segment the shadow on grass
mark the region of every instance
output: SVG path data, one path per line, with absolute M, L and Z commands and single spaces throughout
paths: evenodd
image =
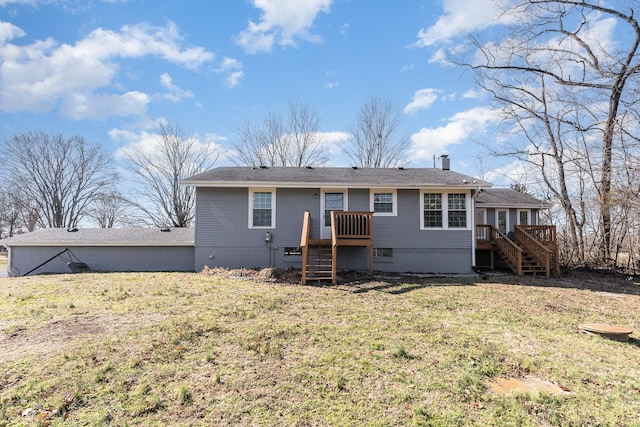
M 630 337 L 628 341 L 628 345 L 629 344 L 636 347 L 640 348 L 640 338 L 638 338 Z
M 482 274 L 486 282 L 491 283 L 510 284 L 518 286 L 530 286 L 564 288 L 578 289 L 601 293 L 605 296 L 616 297 L 616 296 L 623 297 L 626 295 L 640 296 L 640 276 L 633 276 L 606 270 L 586 269 L 574 269 L 562 273 L 562 274 L 548 278 L 548 279 L 543 276 L 517 276 L 508 272 L 497 272 L 485 271 Z
M 350 271 L 339 274 L 338 284 L 334 285 L 329 282 L 321 282 L 310 285 L 327 288 L 332 288 L 357 294 L 372 292 L 382 292 L 394 295 L 399 295 L 422 289 L 439 286 L 475 286 L 477 282 L 481 279 L 479 276 L 461 276 L 421 275 L 413 275 L 409 274 L 401 275 L 393 275 L 377 273 L 372 274 L 368 273 Z

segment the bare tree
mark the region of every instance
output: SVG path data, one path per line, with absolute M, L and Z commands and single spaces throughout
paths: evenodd
M 400 111 L 394 108 L 391 102 L 387 99 L 371 98 L 359 110 L 353 123 L 350 128 L 351 138 L 345 149 L 346 153 L 353 162 L 354 166 L 380 168 L 401 166 L 405 161 L 404 157 L 410 143 L 407 137 L 399 135 L 400 117 Z
M 0 191 L 0 238 L 10 237 L 25 230 L 25 225 L 23 222 L 23 216 L 20 202 L 15 195 L 15 189 L 8 189 L 10 190 Z
M 469 64 L 476 72 L 480 85 L 489 91 L 502 107 L 505 117 L 524 138 L 525 144 L 496 150 L 496 154 L 515 156 L 538 168 L 545 185 L 562 205 L 565 214 L 569 245 L 579 250 L 576 261 L 581 262 L 589 251 L 585 227 L 592 227 L 600 262 L 610 265 L 611 260 L 614 203 L 612 199 L 615 153 L 622 148 L 616 141 L 616 135 L 637 132 L 638 121 L 623 127 L 621 122 L 636 117 L 640 71 L 640 27 L 634 13 L 638 4 L 630 2 L 607 3 L 597 0 L 517 0 L 504 12 L 512 23 L 501 41 L 485 43 L 477 38 L 472 38 L 476 48 L 475 57 Z M 609 25 L 616 23 L 611 32 L 603 37 L 599 34 L 605 21 Z M 595 207 L 588 205 L 594 196 L 598 203 Z M 594 207 L 598 217 L 591 217 Z
M 65 137 L 61 134 L 49 134 L 39 131 L 20 134 L 4 140 L 3 154 L 7 182 L 14 188 L 20 189 L 23 213 L 43 227 L 76 227 L 83 218 L 88 215 L 91 204 L 114 185 L 117 179 L 117 174 L 113 172 L 110 158 L 100 146 L 88 144 L 82 136 Z
M 160 227 L 189 227 L 193 221 L 195 204 L 195 192 L 193 188 L 180 185 L 180 180 L 212 168 L 219 156 L 213 144 L 209 141 L 202 143 L 194 136 L 188 136 L 180 126 L 167 123 L 159 125 L 158 145 L 150 152 L 130 149 L 126 151 L 127 161 L 126 168 L 136 176 L 139 187 L 133 191 L 134 205 L 143 212 L 145 221 L 149 224 Z
M 127 212 L 127 208 L 130 204 L 119 192 L 115 190 L 111 192 L 103 195 L 96 200 L 93 205 L 89 215 L 96 223 L 101 228 L 113 228 L 119 226 L 125 226 L 130 225 L 132 221 L 129 220 L 129 213 Z
M 247 119 L 243 123 L 238 132 L 238 142 L 234 145 L 235 155 L 232 160 L 239 165 L 297 167 L 324 165 L 328 160 L 327 153 L 319 134 L 319 115 L 307 105 L 296 102 L 290 102 L 288 115 L 286 118 L 270 111 L 260 124 Z

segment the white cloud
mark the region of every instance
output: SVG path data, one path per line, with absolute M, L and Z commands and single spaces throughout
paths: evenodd
M 436 89 L 428 88 L 424 88 L 426 89 L 421 89 L 415 92 L 412 101 L 403 109 L 404 113 L 411 114 L 418 112 L 418 111 L 427 109 L 438 99 L 438 95 L 441 91 Z
M 243 77 L 244 77 L 243 64 L 239 61 L 233 58 L 225 57 L 220 66 L 215 70 L 219 74 L 226 74 L 224 81 L 225 86 L 232 89 L 240 85 Z
M 57 43 L 54 39 L 39 40 L 27 45 L 7 43 L 7 38 L 23 35 L 23 30 L 9 24 L 0 22 L 5 39 L 0 39 L 0 109 L 8 112 L 25 111 L 50 111 L 59 107 L 62 115 L 76 119 L 85 118 L 100 119 L 116 115 L 143 114 L 149 101 L 148 95 L 134 90 L 127 91 L 115 80 L 119 69 L 119 60 L 154 56 L 190 69 L 196 69 L 213 58 L 213 54 L 200 47 L 183 48 L 180 34 L 175 24 L 171 23 L 163 27 L 154 27 L 146 25 L 123 26 L 119 31 L 97 29 L 73 45 Z
M 224 82 L 225 86 L 229 88 L 234 88 L 240 85 L 241 81 L 244 76 L 244 72 L 242 71 L 234 71 L 225 77 Z
M 72 94 L 63 98 L 59 108 L 60 112 L 63 116 L 75 119 L 94 119 L 99 120 L 105 117 L 120 116 L 142 116 L 146 111 L 149 100 L 148 95 L 137 91 L 133 91 L 119 95 L 109 94 L 103 95 L 85 94 Z
M 452 38 L 471 31 L 480 30 L 496 23 L 509 21 L 512 18 L 508 15 L 500 15 L 502 8 L 507 4 L 509 0 L 443 0 L 444 14 L 439 18 L 435 24 L 427 29 L 421 29 L 417 35 L 418 41 L 414 44 L 419 47 L 431 46 L 438 43 L 447 41 Z
M 462 97 L 465 99 L 479 99 L 483 97 L 483 92 L 475 88 L 473 88 L 468 90 L 464 93 Z
M 297 46 L 297 40 L 316 42 L 321 40 L 319 36 L 311 33 L 310 29 L 317 15 L 321 12 L 328 13 L 333 0 L 309 0 L 301 1 L 279 0 L 253 0 L 254 7 L 262 10 L 262 14 L 258 23 L 250 21 L 247 28 L 236 37 L 236 43 L 248 53 L 270 52 L 276 43 L 281 46 Z
M 10 40 L 24 36 L 26 33 L 20 28 L 8 22 L 4 22 L 0 21 L 0 44 L 4 44 L 6 42 Z
M 423 128 L 418 132 L 410 136 L 411 145 L 409 158 L 417 160 L 426 160 L 431 159 L 434 154 L 438 156 L 447 152 L 447 146 L 458 144 L 468 139 L 474 133 L 483 132 L 487 126 L 498 121 L 499 115 L 499 111 L 486 107 L 480 107 L 458 113 L 451 117 L 446 125 L 433 128 Z
M 139 152 L 147 156 L 151 156 L 158 152 L 159 145 L 161 141 L 160 135 L 152 129 L 157 127 L 158 123 L 165 121 L 162 119 L 158 119 L 150 124 L 150 128 L 139 131 L 133 131 L 121 129 L 110 129 L 109 135 L 113 142 L 121 146 L 114 153 L 115 159 L 120 160 L 126 159 L 132 153 Z M 203 136 L 195 135 L 191 135 L 196 141 L 196 149 L 204 148 L 208 145 L 211 153 L 222 153 L 226 150 L 219 144 L 227 139 L 225 137 L 212 133 L 208 133 Z
M 169 90 L 161 96 L 172 103 L 178 103 L 187 98 L 193 98 L 193 94 L 190 90 L 186 90 L 179 87 L 173 83 L 172 78 L 168 73 L 163 73 L 160 77 L 160 82 L 162 86 Z

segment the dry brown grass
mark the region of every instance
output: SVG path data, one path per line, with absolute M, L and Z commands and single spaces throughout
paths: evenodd
M 249 273 L 240 278 L 231 278 L 223 271 L 211 275 L 149 273 L 64 275 L 0 279 L 0 426 L 11 425 L 404 425 L 630 425 L 640 424 L 640 341 L 634 337 L 626 344 L 588 336 L 577 331 L 580 323 L 613 323 L 640 330 L 640 287 L 635 279 L 588 274 L 551 280 L 492 275 L 485 277 L 361 277 L 354 275 L 338 286 L 304 287 Z M 548 381 L 569 391 L 568 395 L 496 395 L 485 385 L 488 378 L 527 376 Z

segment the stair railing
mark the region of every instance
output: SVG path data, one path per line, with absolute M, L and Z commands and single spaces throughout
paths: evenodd
M 545 246 L 533 236 L 526 232 L 523 227 L 516 225 L 514 228 L 515 241 L 522 246 L 525 250 L 534 260 L 536 262 L 544 268 L 546 277 L 549 278 L 551 271 L 551 265 L 552 251 Z
M 552 259 L 550 263 L 556 274 L 559 274 L 560 270 L 558 248 L 557 231 L 555 225 L 522 225 L 521 228 L 539 242 L 552 251 L 551 255 Z
M 491 240 L 506 258 L 508 263 L 510 262 L 516 274 L 520 276 L 523 275 L 522 268 L 522 249 L 517 245 L 503 233 L 495 227 L 491 226 Z
M 301 281 L 302 285 L 306 285 L 308 260 L 309 252 L 309 242 L 311 234 L 311 215 L 309 211 L 305 211 L 304 214 L 302 231 L 301 240 L 300 244 L 302 252 L 302 276 Z

